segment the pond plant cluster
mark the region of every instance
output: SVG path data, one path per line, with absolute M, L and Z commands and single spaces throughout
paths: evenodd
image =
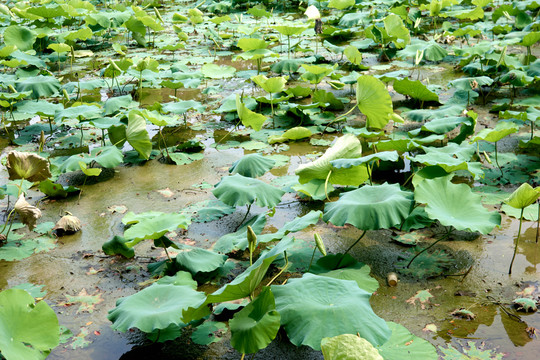
M 63 245 L 56 237 L 80 230 L 80 221 L 69 213 L 60 224 L 38 220 L 52 202 L 71 202 L 75 214 L 77 200 L 92 192 L 92 184 L 106 180 L 114 184 L 114 168 L 147 166 L 150 161 L 179 168 L 205 159 L 207 152 L 239 149 L 247 153 L 228 167 L 228 173 L 216 184 L 199 184 L 213 193 L 209 198 L 173 212 L 161 212 L 150 204 L 145 212 L 122 211 L 123 230 L 102 243 L 103 253 L 120 261 L 136 258 L 137 245 L 146 241 L 163 250 L 164 258 L 148 265 L 149 279 L 141 290 L 118 300 L 107 316 L 116 332 L 139 330 L 152 342 L 170 342 L 189 332 L 194 344 L 209 345 L 226 337 L 242 359 L 267 347 L 277 337 L 286 336 L 293 345 L 321 351 L 325 359 L 443 359 L 472 358 L 453 347 L 437 347 L 374 312 L 369 300 L 381 285 L 369 267 L 349 254 L 369 233 L 390 228 L 403 251 L 393 270 L 404 279 L 426 279 L 443 275 L 466 277 L 451 254 L 439 245 L 466 236 L 481 237 L 501 225 L 501 213 L 519 219 L 519 229 L 508 271 L 511 275 L 523 221 L 539 221 L 539 94 L 540 61 L 534 54 L 540 37 L 540 5 L 535 1 L 446 0 L 302 1 L 103 1 L 67 0 L 5 1 L 0 6 L 0 105 L 4 147 L 10 146 L 2 160 L 8 179 L 0 189 L 0 196 L 7 201 L 1 235 L 0 260 L 13 263 Z M 5 359 L 42 359 L 69 337 L 38 286 L 26 284 L 0 292 L 0 352 Z M 219 237 L 210 247 L 174 240 L 196 223 L 209 223 L 237 218 L 236 229 Z M 315 231 L 309 243 L 292 235 L 320 223 L 338 232 L 358 228 L 358 238 L 342 252 L 327 253 L 334 240 Z M 314 208 L 271 232 L 266 225 L 287 198 Z M 528 293 L 515 300 L 516 310 L 536 312 L 538 294 Z M 499 358 L 503 355 L 470 342 L 464 351 L 484 359 Z M 298 143 L 310 143 L 312 151 L 299 157 L 300 166 L 286 153 Z M 271 169 L 285 168 L 285 176 L 269 181 Z M 474 313 L 461 308 L 452 315 L 474 320 Z M 187 139 L 174 135 L 178 133 L 200 134 Z M 82 178 L 79 185 L 66 181 L 74 176 Z M 455 71 L 450 80 L 436 74 Z

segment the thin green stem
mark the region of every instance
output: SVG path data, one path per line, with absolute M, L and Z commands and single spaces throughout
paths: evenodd
M 329 201 L 330 201 L 327 190 L 329 179 L 332 173 L 332 170 L 330 170 L 326 178 L 325 183 L 325 187 L 324 187 L 326 199 Z
M 510 265 L 508 274 L 511 275 L 512 271 L 512 268 L 513 264 L 517 251 L 520 237 L 522 224 L 524 208 L 522 208 L 521 211 L 520 215 L 520 219 L 518 231 L 518 235 L 517 237 L 513 255 Z
M 311 258 L 310 263 L 306 272 L 309 272 L 314 258 L 317 248 L 318 247 L 315 247 Z
M 273 277 L 268 283 L 266 286 L 270 286 L 275 280 L 276 279 L 288 268 L 289 264 L 288 256 L 286 251 L 284 251 L 284 255 L 285 259 L 286 262 L 284 266 L 280 271 L 280 272 Z
M 357 106 L 353 106 L 348 112 L 337 117 L 333 120 L 328 123 L 324 129 L 323 132 L 324 133 L 328 127 L 329 126 L 333 123 L 345 117 L 351 113 L 356 107 Z
M 496 164 L 501 172 L 501 177 L 504 177 L 504 174 L 501 167 L 498 162 L 498 157 L 497 142 L 493 143 L 495 144 L 495 158 Z
M 536 238 L 536 243 L 538 243 L 540 232 L 540 200 L 537 201 L 538 205 L 538 212 L 537 221 Z
M 346 254 L 349 253 L 350 250 L 364 237 L 367 232 L 367 230 L 364 230 L 362 234 L 360 236 L 345 252 L 341 257 L 336 266 L 335 269 L 338 269 L 341 264 L 342 260 L 344 259 Z
M 252 204 L 248 204 L 247 212 L 246 213 L 244 217 L 237 227 L 235 228 L 234 232 L 236 232 L 244 222 L 247 218 L 248 214 L 250 213 L 250 209 Z
M 407 266 L 407 268 L 409 268 L 413 261 L 420 255 L 434 246 L 441 241 L 445 240 L 446 239 L 450 236 L 451 232 L 450 230 L 449 232 L 439 239 L 437 240 L 433 243 L 416 254 L 410 261 Z

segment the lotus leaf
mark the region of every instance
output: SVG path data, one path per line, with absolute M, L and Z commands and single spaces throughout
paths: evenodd
M 425 251 L 419 254 L 413 250 L 409 250 L 408 256 L 403 256 L 396 264 L 399 268 L 399 272 L 403 274 L 412 276 L 419 279 L 426 279 L 431 277 L 435 277 L 441 275 L 445 271 L 456 265 L 456 261 L 448 252 L 438 249 L 432 252 Z M 409 263 L 414 256 L 417 256 L 413 263 Z
M 264 348 L 275 338 L 280 327 L 281 316 L 275 309 L 275 300 L 270 288 L 265 287 L 261 293 L 254 300 L 241 310 L 228 322 L 231 330 L 231 344 L 235 349 L 244 354 L 254 353 Z
M 7 157 L 6 169 L 7 168 L 10 180 L 23 179 L 32 182 L 37 182 L 45 180 L 52 176 L 49 168 L 49 164 L 47 160 L 40 156 L 32 153 L 25 152 L 11 151 Z
M 191 338 L 193 342 L 199 345 L 208 345 L 223 340 L 223 336 L 227 333 L 228 329 L 226 324 L 221 322 L 205 321 L 203 324 L 198 326 L 192 334 Z
M 494 128 L 487 128 L 482 130 L 477 134 L 473 137 L 471 141 L 474 142 L 481 140 L 492 142 L 496 142 L 500 140 L 508 135 L 519 131 L 519 126 L 512 122 L 499 121 Z
M 417 80 L 416 81 L 412 81 L 407 78 L 400 80 L 395 80 L 393 86 L 395 91 L 399 93 L 421 101 L 432 101 L 439 102 L 439 98 L 437 94 L 428 89 L 424 84 Z
M 357 105 L 361 112 L 366 115 L 367 118 L 366 127 L 381 129 L 389 122 L 390 118 L 393 113 L 392 100 L 383 82 L 372 76 L 364 75 L 357 78 L 357 90 L 356 95 L 357 101 Z
M 399 16 L 395 14 L 390 14 L 384 18 L 383 22 L 384 22 L 385 29 L 390 39 L 398 49 L 402 49 L 410 43 L 410 35 L 409 30 L 404 26 L 403 22 Z
M 229 78 L 233 76 L 236 71 L 235 67 L 229 66 L 221 66 L 211 63 L 209 63 L 202 66 L 201 71 L 205 77 L 214 79 L 218 79 Z
M 135 111 L 132 111 L 129 113 L 128 124 L 126 131 L 125 137 L 130 145 L 145 159 L 149 159 L 152 148 L 152 144 L 146 128 L 146 120 Z
M 251 226 L 251 227 L 256 234 L 259 234 L 263 229 L 266 223 L 266 218 L 264 214 L 261 214 L 254 217 L 244 224 L 242 226 L 238 231 L 224 235 L 214 244 L 213 250 L 222 253 L 229 253 L 238 250 L 244 250 L 248 247 L 247 234 L 247 226 Z
M 125 244 L 129 247 L 132 247 L 144 239 L 159 239 L 167 233 L 175 230 L 178 228 L 187 229 L 191 221 L 189 218 L 182 214 L 172 213 L 156 213 L 152 216 L 149 216 L 135 220 L 137 222 L 124 232 L 125 239 L 131 239 Z M 129 213 L 127 213 L 123 220 L 129 215 Z
M 154 284 L 130 296 L 118 299 L 115 308 L 109 311 L 108 319 L 113 322 L 112 327 L 118 331 L 124 332 L 132 328 L 137 328 L 144 332 L 149 333 L 159 329 L 164 329 L 173 324 L 180 325 L 183 323 L 181 318 L 182 310 L 187 308 L 204 300 L 205 294 L 197 291 L 188 285 Z
M 190 110 L 194 110 L 201 113 L 205 111 L 205 107 L 200 102 L 193 100 L 182 100 L 177 102 L 171 102 L 164 104 L 162 110 L 166 113 L 172 113 L 180 115 L 184 114 Z
M 223 265 L 227 259 L 227 256 L 215 253 L 211 251 L 199 248 L 185 248 L 176 255 L 176 262 L 182 270 L 188 271 L 194 276 L 201 272 L 211 272 L 217 269 Z
M 415 190 L 414 196 L 417 202 L 427 204 L 425 209 L 430 218 L 439 220 L 442 225 L 447 226 L 452 226 L 458 230 L 462 230 L 477 231 L 487 235 L 495 226 L 500 226 L 501 216 L 496 212 L 490 212 L 482 206 L 479 195 L 474 194 L 468 185 L 464 184 L 454 184 L 450 182 L 452 175 L 444 177 L 440 177 L 433 179 L 427 179 L 421 182 Z
M 446 117 L 433 119 L 426 123 L 420 128 L 415 130 L 409 131 L 409 134 L 415 136 L 419 135 L 421 131 L 431 132 L 438 134 L 444 134 L 455 129 L 456 128 L 461 125 L 464 126 L 472 126 L 473 122 L 472 118 L 459 116 L 457 117 Z
M 262 49 L 266 49 L 268 46 L 270 44 L 262 39 L 252 38 L 242 38 L 238 40 L 237 46 L 245 52 L 253 50 Z
M 326 185 L 326 181 L 322 179 L 314 179 L 304 184 L 297 184 L 291 187 L 296 191 L 302 193 L 310 197 L 314 200 L 322 200 L 326 199 L 327 193 L 330 193 L 336 189 L 330 184 Z
M 507 204 L 515 208 L 519 209 L 523 209 L 534 203 L 540 196 L 540 187 L 534 188 L 527 183 L 523 183 L 520 187 L 513 192 L 508 198 L 503 201 Z
M 91 119 L 100 117 L 102 114 L 100 107 L 92 105 L 81 105 L 77 106 L 74 106 L 67 108 L 61 110 L 55 113 L 55 122 L 59 123 L 65 119 L 75 119 L 79 120 L 86 119 Z
M 32 360 L 45 359 L 53 348 L 59 344 L 59 326 L 57 317 L 53 310 L 49 307 L 45 301 L 35 302 L 33 297 L 27 291 L 20 289 L 9 289 L 0 292 L 0 327 L 2 330 L 0 333 L 0 350 L 4 358 L 9 359 L 27 359 Z
M 102 170 L 101 168 L 95 168 L 87 167 L 86 163 L 82 161 L 78 161 L 78 164 L 81 171 L 87 176 L 98 176 L 101 174 Z
M 77 188 L 72 186 L 64 186 L 60 184 L 52 182 L 53 181 L 46 179 L 48 180 L 41 181 L 39 185 L 39 190 L 49 197 L 52 198 L 66 198 L 70 194 L 76 193 L 81 190 Z
M 378 161 L 382 160 L 383 161 L 389 161 L 394 162 L 398 161 L 399 157 L 398 153 L 394 150 L 395 151 L 385 151 L 377 153 L 372 154 L 358 158 L 354 159 L 340 159 L 331 161 L 331 165 L 336 168 L 349 168 L 352 166 L 358 166 L 369 162 L 373 160 Z
M 375 292 L 378 289 L 379 285 L 378 281 L 369 275 L 371 270 L 369 266 L 357 261 L 350 254 L 331 254 L 320 258 L 312 268 L 310 272 L 321 276 L 325 276 L 338 279 L 347 280 L 352 280 L 356 282 L 359 288 L 371 293 Z
M 186 208 L 182 210 L 182 213 L 186 213 L 191 215 L 193 222 L 208 222 L 216 220 L 221 218 L 226 215 L 232 214 L 236 208 L 232 206 L 227 205 L 222 202 L 218 200 L 206 200 L 193 204 Z
M 507 215 L 515 218 L 520 220 L 521 215 L 524 220 L 534 221 L 538 221 L 539 205 L 537 204 L 533 204 L 523 208 L 523 215 L 520 208 L 515 208 L 507 204 L 503 204 L 500 210 Z
M 343 334 L 329 338 L 323 338 L 321 341 L 321 348 L 325 360 L 354 360 L 358 359 L 369 360 L 383 360 L 383 357 L 380 355 L 378 350 L 368 341 L 356 335 L 350 334 Z
M 237 173 L 243 176 L 255 178 L 264 174 L 271 169 L 275 165 L 275 161 L 268 158 L 264 157 L 259 154 L 249 154 L 244 156 L 240 159 L 234 162 L 229 170 L 230 173 Z
M 300 65 L 303 63 L 299 60 L 295 59 L 291 59 L 287 60 L 283 60 L 275 63 L 271 65 L 271 70 L 276 73 L 293 73 L 297 72 L 300 67 Z M 296 93 L 295 96 L 297 96 Z M 301 86 L 296 86 L 299 87 Z
M 252 81 L 262 88 L 267 92 L 271 94 L 274 94 L 282 92 L 284 90 L 288 77 L 274 77 L 268 78 L 263 75 L 252 76 L 251 79 Z
M 347 8 L 355 5 L 355 0 L 330 0 L 328 4 L 328 7 L 331 8 L 335 8 L 339 10 L 343 10 Z
M 37 37 L 36 33 L 26 27 L 18 25 L 13 25 L 5 28 L 3 35 L 4 41 L 7 46 L 15 46 L 21 51 L 26 51 L 32 49 Z
M 236 98 L 236 108 L 240 119 L 244 125 L 252 127 L 255 131 L 259 131 L 266 120 L 266 116 L 254 112 L 249 109 L 241 100 L 239 95 L 237 93 Z
M 36 207 L 31 205 L 25 200 L 24 193 L 21 193 L 18 198 L 14 206 L 14 210 L 19 214 L 22 223 L 28 226 L 29 230 L 33 230 L 35 226 L 36 222 L 42 215 L 40 210 Z
M 329 183 L 334 184 L 358 186 L 368 179 L 366 167 L 354 167 L 350 169 L 336 169 L 332 167 L 330 161 L 344 158 L 351 159 L 360 157 L 362 153 L 362 148 L 359 140 L 354 135 L 348 134 L 339 138 L 334 145 L 327 150 L 323 156 L 310 163 L 300 165 L 294 173 L 299 176 L 299 183 L 304 184 L 314 179 L 319 179 L 328 180 Z
M 56 93 L 60 89 L 61 85 L 59 81 L 53 76 L 46 76 L 41 75 L 33 77 L 27 79 L 18 81 L 15 86 L 18 92 L 32 91 L 32 98 L 37 99 L 41 97 L 48 97 Z
M 268 137 L 268 143 L 271 144 L 286 142 L 289 140 L 298 140 L 310 137 L 313 133 L 308 128 L 302 127 L 295 127 L 288 130 L 281 135 L 273 135 Z
M 156 281 L 157 284 L 165 285 L 170 284 L 178 286 L 183 286 L 183 285 L 191 287 L 194 290 L 196 290 L 198 286 L 197 281 L 193 280 L 192 275 L 188 272 L 183 271 L 179 271 L 173 276 L 165 276 Z
M 326 204 L 323 220 L 338 226 L 342 226 L 348 223 L 362 230 L 374 230 L 390 228 L 399 224 L 407 217 L 412 210 L 414 204 L 413 195 L 411 192 L 401 190 L 399 185 L 385 183 L 382 185 L 367 186 L 342 194 L 339 200 L 335 202 Z
M 261 181 L 261 180 L 245 177 L 239 174 L 234 175 L 223 178 L 213 191 L 213 194 L 224 203 L 231 206 L 241 206 L 255 203 L 261 207 L 275 207 L 281 200 L 281 198 L 285 192 Z
M 357 333 L 376 347 L 381 345 L 390 337 L 391 332 L 383 319 L 379 318 L 373 311 L 369 303 L 370 293 L 358 288 L 354 281 L 336 279 L 306 273 L 302 278 L 290 279 L 286 285 L 274 285 L 270 287 L 274 294 L 276 302 L 276 308 L 281 316 L 281 323 L 287 333 L 290 340 L 295 346 L 306 345 L 320 351 L 321 340 L 325 337 L 331 337 L 347 333 Z
M 402 325 L 392 322 L 386 322 L 392 333 L 390 339 L 380 347 L 378 348 L 379 352 L 385 360 L 412 360 L 417 359 L 434 360 L 438 359 L 438 355 L 434 346 L 427 341 L 411 333 Z
M 442 47 L 434 41 L 427 42 L 417 39 L 411 41 L 411 44 L 407 45 L 403 50 L 398 51 L 398 56 L 403 57 L 415 57 L 418 52 L 423 52 L 424 58 L 430 61 L 440 61 L 448 55 L 448 52 Z
M 302 79 L 311 83 L 312 84 L 316 84 L 321 83 L 322 79 L 334 71 L 336 67 L 335 66 L 331 67 L 327 66 L 315 65 L 302 64 L 302 66 L 306 71 L 301 77 Z
M 281 25 L 277 26 L 273 26 L 272 28 L 276 30 L 280 33 L 285 36 L 289 36 L 298 35 L 300 34 L 304 31 L 308 29 L 308 27 L 295 26 L 287 25 Z
M 308 226 L 316 224 L 319 220 L 322 214 L 322 211 L 316 211 L 312 210 L 304 216 L 298 217 L 287 223 L 280 228 L 277 232 L 269 234 L 259 235 L 257 239 L 259 243 L 269 242 L 271 241 L 280 240 L 284 237 L 290 233 L 298 232 L 308 227 Z

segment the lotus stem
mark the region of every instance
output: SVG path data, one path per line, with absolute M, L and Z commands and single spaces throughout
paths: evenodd
M 346 113 L 339 116 L 334 119 L 327 124 L 323 131 L 323 133 L 327 131 L 325 130 L 329 127 L 328 126 L 344 117 L 345 117 L 351 113 L 356 107 L 356 105 L 355 105 Z
M 170 159 L 170 155 L 167 147 L 167 144 L 164 137 L 162 133 L 162 128 L 160 125 L 159 130 L 159 132 L 162 140 L 164 144 L 166 153 L 167 155 L 167 159 Z M 158 143 L 159 145 L 159 142 Z
M 360 236 L 345 252 L 341 257 L 336 266 L 335 269 L 338 269 L 341 264 L 342 261 L 347 253 L 362 239 L 365 235 L 367 231 L 368 230 L 363 230 L 363 232 Z
M 327 186 L 328 186 L 329 179 L 332 173 L 332 170 L 330 170 L 326 178 L 325 183 L 325 195 L 327 200 L 330 201 L 327 190 Z
M 236 232 L 244 222 L 245 221 L 247 217 L 250 212 L 250 209 L 252 204 L 248 204 L 247 211 L 244 217 L 240 223 L 235 229 L 234 232 Z
M 504 174 L 501 167 L 498 162 L 498 157 L 497 142 L 493 143 L 495 144 L 495 160 L 496 164 L 501 172 L 501 177 L 504 177 Z
M 513 255 L 510 265 L 508 274 L 511 276 L 513 263 L 517 252 L 520 236 L 521 231 L 522 223 L 524 208 L 522 208 L 521 211 L 520 215 L 520 219 L 518 231 L 518 235 L 517 237 Z
M 537 220 L 536 239 L 536 243 L 538 244 L 539 237 L 540 233 L 540 200 L 536 202 L 539 204 Z
M 172 260 L 169 254 L 165 245 L 164 243 L 163 246 L 164 244 L 163 248 L 168 258 L 169 262 L 172 262 Z
M 245 356 L 245 353 L 243 353 L 241 359 L 242 360 L 244 360 Z
M 315 246 L 310 262 L 310 263 L 306 272 L 309 272 L 314 258 L 317 248 L 316 246 Z
M 446 239 L 450 236 L 451 232 L 450 230 L 449 232 L 433 243 L 416 254 L 409 262 L 407 266 L 407 268 L 409 268 L 413 261 L 420 255 L 434 246 L 441 241 Z
M 280 271 L 280 272 L 273 277 L 268 283 L 266 286 L 270 286 L 275 280 L 276 279 L 288 268 L 289 264 L 288 256 L 286 251 L 284 251 L 284 255 L 285 259 L 286 262 L 284 266 Z

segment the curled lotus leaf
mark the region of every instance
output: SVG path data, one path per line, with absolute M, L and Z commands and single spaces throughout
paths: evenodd
M 323 220 L 338 226 L 342 226 L 347 223 L 363 230 L 376 230 L 386 228 L 390 228 L 399 224 L 409 215 L 412 210 L 414 204 L 413 195 L 411 192 L 401 190 L 399 185 L 385 183 L 381 185 L 366 186 L 343 194 L 338 201 L 326 204 Z
M 504 200 L 505 203 L 515 208 L 519 209 L 523 209 L 532 204 L 540 197 L 540 187 L 534 188 L 527 183 L 523 183 L 520 187 L 513 192 L 508 198 Z
M 233 164 L 229 170 L 230 173 L 237 173 L 241 175 L 246 177 L 250 177 L 254 178 L 262 175 L 271 169 L 275 165 L 275 161 L 259 154 L 249 154 L 244 156 L 240 159 L 233 163 Z
M 65 215 L 59 220 L 53 228 L 53 230 L 57 230 L 57 234 L 72 234 L 82 229 L 81 221 L 76 217 L 72 215 Z
M 231 206 L 241 206 L 256 203 L 258 206 L 271 208 L 277 205 L 280 201 L 285 192 L 259 180 L 243 176 L 239 174 L 234 175 L 223 178 L 213 191 L 213 194 L 224 203 Z
M 29 230 L 33 230 L 35 226 L 37 221 L 42 215 L 40 210 L 36 207 L 29 204 L 25 199 L 24 194 L 20 194 L 18 199 L 15 204 L 14 208 L 21 218 L 22 223 L 28 226 Z
M 52 176 L 49 168 L 49 164 L 46 159 L 36 154 L 25 152 L 11 151 L 7 157 L 6 167 L 8 168 L 9 180 L 24 179 L 31 182 L 36 182 L 45 180 Z

